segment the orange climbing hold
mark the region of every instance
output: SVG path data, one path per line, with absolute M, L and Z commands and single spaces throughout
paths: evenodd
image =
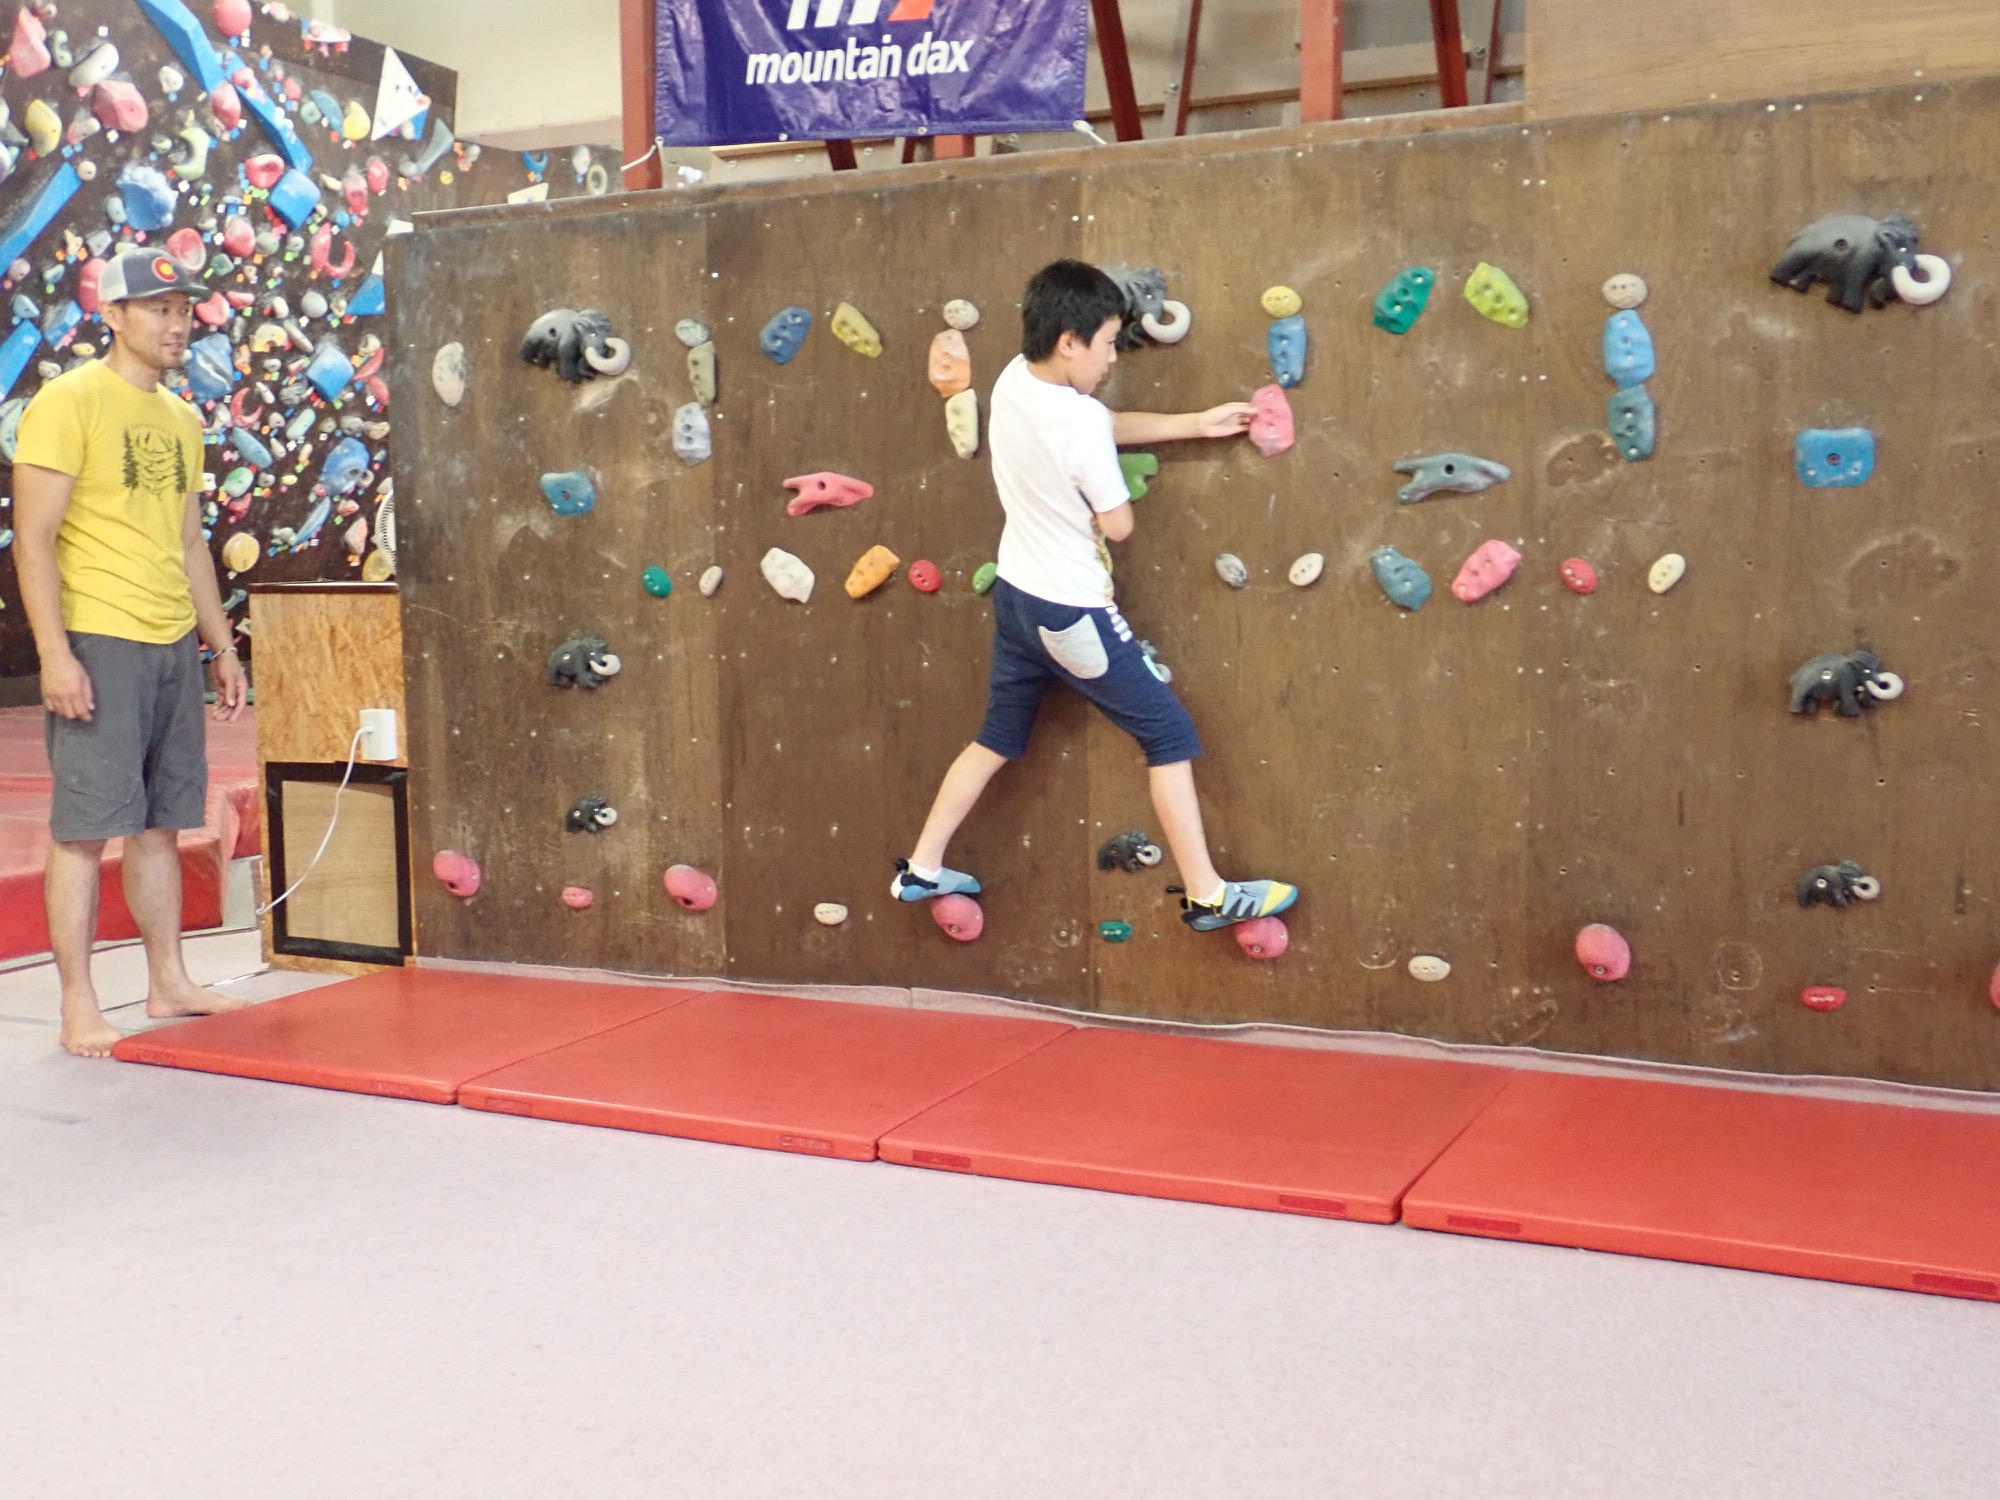
M 891 577 L 900 565 L 900 559 L 885 546 L 878 544 L 869 549 L 855 564 L 844 585 L 846 592 L 851 599 L 860 599 L 875 591 Z
M 787 516 L 798 517 L 822 507 L 847 507 L 874 496 L 874 487 L 864 482 L 829 470 L 784 479 L 783 486 L 796 492 L 794 498 L 787 503 Z
M 930 346 L 927 376 L 941 397 L 949 398 L 971 387 L 971 366 L 968 346 L 962 333 L 954 328 L 938 332 Z
M 983 930 L 983 909 L 972 897 L 961 894 L 952 894 L 937 898 L 930 903 L 931 912 L 939 927 L 950 937 L 959 942 L 970 942 L 976 940 Z

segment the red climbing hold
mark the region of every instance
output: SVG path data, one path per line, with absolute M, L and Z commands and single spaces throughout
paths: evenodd
M 1812 1010 L 1823 1012 L 1835 1011 L 1841 1008 L 1847 999 L 1847 993 L 1843 988 L 1832 986 L 1810 986 L 1803 989 L 1800 996 L 1802 1003 Z
M 908 571 L 907 578 L 912 587 L 919 591 L 930 593 L 936 592 L 942 587 L 942 573 L 935 564 L 927 560 L 918 560 L 912 564 Z
M 242 122 L 242 105 L 236 87 L 226 80 L 216 85 L 209 95 L 209 104 L 218 124 L 226 131 L 234 131 Z
M 873 496 L 874 490 L 870 484 L 837 473 L 823 471 L 785 479 L 782 485 L 797 492 L 786 508 L 788 516 L 799 517 L 821 507 L 848 507 Z
M 1565 586 L 1578 595 L 1588 595 L 1594 593 L 1598 583 L 1597 576 L 1592 566 L 1582 558 L 1569 558 L 1560 565 L 1560 576 Z
M 99 313 L 101 306 L 99 294 L 101 279 L 107 264 L 103 259 L 93 257 L 84 264 L 80 273 L 77 300 L 83 311 L 89 316 Z
M 215 293 L 194 308 L 194 316 L 204 324 L 211 327 L 219 327 L 228 322 L 232 315 L 233 311 L 227 298 L 220 293 Z
M 378 196 L 386 192 L 389 179 L 389 170 L 383 159 L 378 156 L 369 158 L 365 168 L 365 180 L 370 191 Z
M 1454 596 L 1464 602 L 1474 602 L 1497 590 L 1512 577 L 1521 560 L 1521 554 L 1509 544 L 1498 539 L 1489 539 L 1473 552 L 1462 566 L 1451 587 Z
M 978 902 L 965 894 L 952 894 L 937 898 L 930 903 L 932 915 L 939 926 L 949 937 L 961 942 L 971 942 L 978 938 L 983 930 L 983 911 Z
M 1274 959 L 1286 953 L 1289 943 L 1288 928 L 1280 917 L 1266 916 L 1237 924 L 1233 930 L 1239 946 L 1245 954 L 1253 958 L 1267 960 Z
M 225 221 L 222 232 L 222 249 L 230 256 L 239 259 L 248 258 L 255 250 L 255 230 L 248 220 L 240 216 L 232 215 Z
M 717 887 L 713 878 L 697 868 L 685 865 L 674 865 L 667 870 L 664 877 L 665 890 L 675 902 L 687 910 L 697 912 L 707 911 L 716 903 Z
M 589 888 L 568 886 L 561 893 L 561 898 L 564 904 L 571 909 L 579 911 L 588 909 L 594 904 L 594 893 Z
M 468 856 L 456 850 L 440 850 L 434 857 L 432 866 L 434 875 L 452 894 L 464 898 L 469 898 L 477 894 L 481 885 L 480 867 Z
M 214 0 L 213 15 L 218 30 L 226 37 L 241 37 L 248 33 L 251 27 L 252 15 L 250 0 Z
M 1594 923 L 1586 926 L 1579 932 L 1575 941 L 1575 953 L 1579 962 L 1594 979 L 1606 982 L 1621 980 L 1629 971 L 1631 960 L 1630 948 L 1625 939 L 1614 929 L 1607 925 Z
M 207 258 L 206 251 L 200 232 L 192 227 L 183 227 L 173 232 L 167 239 L 164 247 L 169 255 L 189 271 L 199 271 L 205 266 Z
M 249 157 L 242 165 L 246 179 L 253 188 L 267 191 L 278 182 L 286 170 L 286 162 L 282 157 L 268 152 Z
M 131 133 L 144 129 L 149 119 L 149 111 L 143 96 L 130 80 L 119 78 L 109 78 L 97 84 L 93 92 L 92 107 L 94 114 L 105 128 Z
M 331 252 L 333 230 L 329 224 L 323 223 L 315 231 L 310 242 L 310 263 L 314 273 L 331 276 L 336 281 L 351 274 L 356 263 L 356 248 L 352 240 L 344 243 L 344 259 L 337 265 L 333 263 Z
M 1989 981 L 1989 999 L 1996 1009 L 2000 1009 L 2000 965 L 1996 967 Z
M 1251 443 L 1266 457 L 1276 456 L 1293 446 L 1295 439 L 1294 417 L 1282 387 L 1271 383 L 1253 392 L 1252 403 L 1255 409 L 1248 432 Z
M 18 11 L 8 62 L 15 77 L 28 78 L 47 70 L 52 64 L 52 55 L 46 43 L 46 28 L 30 6 L 24 5 Z

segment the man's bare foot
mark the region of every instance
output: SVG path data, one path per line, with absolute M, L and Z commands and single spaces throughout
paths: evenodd
M 147 998 L 146 1013 L 149 1018 L 165 1019 L 216 1014 L 245 1007 L 251 1002 L 244 999 L 227 996 L 184 979 L 172 986 L 155 985 Z
M 108 1023 L 94 1005 L 88 1011 L 65 1008 L 60 1033 L 61 1045 L 74 1056 L 91 1058 L 111 1057 L 113 1045 L 121 1039 L 122 1033 Z

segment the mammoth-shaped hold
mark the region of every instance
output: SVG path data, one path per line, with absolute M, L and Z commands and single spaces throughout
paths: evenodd
M 1771 273 L 1771 280 L 1803 294 L 1818 280 L 1828 284 L 1828 302 L 1858 315 L 1867 303 L 1881 309 L 1896 294 L 1891 272 L 1896 266 L 1908 271 L 1913 265 L 1919 231 L 1911 221 L 1898 215 L 1879 220 L 1861 214 L 1837 214 L 1821 218 L 1796 233 Z
M 542 493 L 557 515 L 584 515 L 594 509 L 596 495 L 591 477 L 583 471 L 547 472 L 539 479 Z
M 1564 585 L 1572 592 L 1579 595 L 1588 595 L 1594 593 L 1598 585 L 1597 573 L 1589 562 L 1580 558 L 1569 558 L 1560 565 L 1559 575 Z
M 1815 1011 L 1827 1013 L 1839 1010 L 1846 1003 L 1847 993 L 1842 987 L 1814 985 L 1803 988 L 1800 994 L 1801 1003 Z
M 971 368 L 969 351 L 962 333 L 955 329 L 946 329 L 934 336 L 930 346 L 927 368 L 928 378 L 940 396 L 950 399 L 971 386 Z
M 694 318 L 684 318 L 677 322 L 674 330 L 676 338 L 691 350 L 711 340 L 711 333 L 706 324 Z
M 1523 328 L 1528 320 L 1529 306 L 1524 293 L 1504 270 L 1481 261 L 1468 278 L 1464 288 L 1464 296 L 1483 316 L 1514 329 Z
M 1656 366 L 1655 348 L 1649 332 L 1636 311 L 1626 309 L 1614 313 L 1606 322 L 1603 335 L 1603 360 L 1606 373 L 1620 389 L 1641 384 L 1654 374 Z
M 879 357 L 883 349 L 881 337 L 870 321 L 848 302 L 843 301 L 837 305 L 830 322 L 831 331 L 840 342 L 856 353 L 871 358 Z
M 611 337 L 611 321 L 603 310 L 556 308 L 540 316 L 530 327 L 521 345 L 521 358 L 539 368 L 555 367 L 561 379 L 578 384 L 599 374 L 617 374 L 629 367 L 631 349 L 625 341 Z
M 703 405 L 712 405 L 717 397 L 716 354 L 713 342 L 704 341 L 690 349 L 687 356 L 687 365 L 690 384 L 696 400 Z
M 1373 304 L 1373 321 L 1377 327 L 1396 335 L 1406 334 L 1424 310 L 1435 281 L 1435 272 L 1426 267 L 1412 266 L 1401 271 L 1377 294 Z
M 718 897 L 717 885 L 713 878 L 696 867 L 677 863 L 665 872 L 663 882 L 667 894 L 684 910 L 703 913 L 713 907 Z
M 1856 427 L 1844 429 L 1806 429 L 1795 438 L 1795 470 L 1802 483 L 1813 488 L 1857 487 L 1872 476 L 1875 462 L 1874 436 L 1869 429 Z
M 1268 332 L 1268 351 L 1273 375 L 1279 385 L 1287 389 L 1297 387 L 1304 378 L 1308 345 L 1306 325 L 1301 315 L 1295 314 L 1274 321 Z
M 1943 257 L 1917 252 L 1913 257 L 1915 270 L 1894 264 L 1889 274 L 1898 298 L 1914 306 L 1924 306 L 1936 302 L 1948 291 L 1952 281 L 1952 268 Z
M 712 454 L 712 431 L 704 409 L 699 401 L 688 402 L 675 410 L 672 425 L 672 445 L 677 456 L 687 465 L 694 466 L 706 461 Z
M 1397 498 L 1400 504 L 1416 503 L 1440 492 L 1478 493 L 1512 477 L 1509 467 L 1498 462 L 1459 452 L 1444 452 L 1400 461 L 1392 466 L 1395 472 L 1412 476 L 1399 490 Z
M 786 505 L 787 516 L 798 517 L 823 507 L 837 508 L 850 506 L 872 497 L 874 493 L 873 487 L 864 482 L 829 470 L 789 478 L 782 481 L 784 487 L 795 491 L 794 497 Z
M 1118 460 L 1130 499 L 1143 498 L 1148 492 L 1147 481 L 1159 473 L 1159 460 L 1155 455 L 1148 453 L 1119 453 Z
M 559 687 L 577 686 L 587 689 L 595 689 L 620 672 L 623 663 L 601 637 L 592 635 L 571 638 L 558 647 L 549 658 L 547 672 L 549 685 Z
M 1837 704 L 1840 716 L 1856 717 L 1879 701 L 1890 701 L 1903 695 L 1904 680 L 1895 673 L 1883 670 L 1880 659 L 1871 650 L 1859 649 L 1849 653 L 1832 652 L 1814 656 L 1795 671 L 1790 678 L 1789 711 L 1794 714 L 1816 715 L 1821 704 Z
M 775 547 L 768 550 L 760 562 L 760 570 L 768 583 L 782 598 L 803 604 L 809 602 L 815 581 L 812 569 L 796 556 Z
M 1164 853 L 1143 830 L 1133 830 L 1109 838 L 1099 848 L 1096 858 L 1097 868 L 1101 871 L 1122 870 L 1130 874 L 1160 864 Z
M 1578 962 L 1591 977 L 1601 982 L 1615 982 L 1624 978 L 1630 970 L 1631 952 L 1626 939 L 1613 928 L 1605 924 L 1593 923 L 1582 928 L 1575 939 L 1574 950 Z
M 1614 443 L 1626 462 L 1637 462 L 1650 458 L 1655 450 L 1657 419 L 1656 408 L 1645 385 L 1636 385 L 1619 389 L 1610 397 L 1607 408 L 1607 424 Z
M 936 899 L 929 903 L 934 920 L 946 935 L 959 942 L 971 942 L 977 939 L 983 930 L 983 909 L 970 895 L 950 894 Z
M 858 600 L 872 593 L 886 582 L 900 566 L 900 559 L 888 547 L 878 544 L 873 546 L 856 562 L 844 584 L 845 593 L 852 599 Z
M 1412 612 L 1421 609 L 1431 596 L 1433 589 L 1432 581 L 1421 566 L 1392 547 L 1384 547 L 1377 550 L 1371 558 L 1371 567 L 1379 587 L 1393 604 Z
M 1103 269 L 1118 288 L 1123 303 L 1122 320 L 1116 346 L 1122 351 L 1140 348 L 1149 339 L 1142 320 L 1149 317 L 1157 320 L 1167 312 L 1165 275 L 1156 268 L 1133 268 L 1113 264 Z
M 953 299 L 946 302 L 942 310 L 942 316 L 948 327 L 961 331 L 969 330 L 980 322 L 980 312 L 976 305 L 965 299 Z
M 1521 554 L 1511 545 L 1500 539 L 1489 539 L 1481 544 L 1463 564 L 1451 587 L 1454 596 L 1466 603 L 1476 602 L 1500 588 L 1512 577 L 1521 560 Z
M 961 458 L 969 459 L 976 456 L 979 446 L 978 396 L 975 390 L 968 388 L 950 397 L 944 405 L 947 434 L 954 451 Z
M 565 818 L 565 828 L 572 833 L 599 833 L 615 825 L 618 820 L 617 810 L 601 795 L 591 794 L 579 798 L 569 809 Z
M 1142 330 L 1154 343 L 1173 346 L 1185 338 L 1191 329 L 1191 311 L 1186 304 L 1172 299 L 1164 299 L 1162 312 L 1158 314 L 1145 314 L 1140 321 Z
M 1276 384 L 1259 387 L 1252 396 L 1253 413 L 1248 435 L 1253 445 L 1266 457 L 1273 457 L 1291 448 L 1295 440 L 1295 428 L 1292 410 L 1282 388 Z
M 1233 589 L 1241 589 L 1247 586 L 1249 579 L 1247 567 L 1239 557 L 1232 553 L 1224 552 L 1215 557 L 1214 566 L 1218 577 L 1228 586 Z
M 1303 306 L 1302 297 L 1295 289 L 1285 285 L 1274 285 L 1261 294 L 1260 304 L 1267 315 L 1275 320 L 1281 320 L 1300 314 Z
M 1240 948 L 1248 957 L 1261 960 L 1273 960 L 1283 955 L 1289 947 L 1289 931 L 1283 920 L 1276 916 L 1267 916 L 1236 924 L 1232 930 Z
M 440 347 L 434 356 L 431 375 L 434 391 L 445 405 L 456 408 L 465 396 L 468 374 L 466 352 L 461 342 L 453 341 Z
M 786 365 L 795 357 L 803 343 L 811 326 L 812 316 L 807 309 L 797 306 L 783 308 L 770 319 L 758 336 L 761 351 L 776 364 Z
M 433 874 L 450 893 L 461 898 L 469 899 L 478 893 L 482 879 L 480 868 L 472 858 L 461 852 L 447 849 L 438 851 L 434 856 L 432 864 Z
M 1873 901 L 1881 895 L 1881 882 L 1867 873 L 1858 862 L 1847 860 L 1834 864 L 1822 864 L 1807 871 L 1797 881 L 1795 891 L 1797 902 L 1802 908 L 1821 903 L 1843 909 L 1855 901 Z

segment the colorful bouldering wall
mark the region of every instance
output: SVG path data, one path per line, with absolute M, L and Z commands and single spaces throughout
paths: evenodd
M 1988 608 L 2000 547 L 1984 511 L 2000 467 L 1992 402 L 2000 302 L 1985 215 L 2000 149 L 2000 80 L 1525 126 L 1512 111 L 1342 126 L 923 168 L 884 177 L 438 217 L 392 246 L 391 387 L 398 412 L 414 850 L 468 856 L 483 872 L 476 896 L 417 880 L 418 947 L 430 956 L 992 991 L 1119 1014 L 1360 1029 L 1785 1072 L 2000 1087 L 2000 1019 L 1987 988 L 1999 952 L 2000 822 L 1988 734 L 2000 629 Z M 1164 867 L 1097 856 L 1107 838 L 1155 827 L 1135 747 L 1071 697 L 1052 697 L 1026 761 L 1005 771 L 952 850 L 985 883 L 983 935 L 965 944 L 886 891 L 946 764 L 978 727 L 991 624 L 976 584 L 1001 528 L 988 470 L 940 399 L 983 398 L 1018 342 L 1017 296 L 1029 272 L 1058 254 L 1160 270 L 1193 329 L 1124 355 L 1105 393 L 1115 407 L 1184 411 L 1259 392 L 1258 442 L 1162 446 L 1117 565 L 1122 609 L 1168 665 L 1210 746 L 1197 772 L 1224 872 L 1281 875 L 1304 887 L 1280 958 L 1181 928 Z M 1908 217 L 1956 277 L 1945 297 L 1849 311 L 1771 280 L 1796 231 L 1831 212 Z M 1867 648 L 1899 684 L 1847 664 L 1857 711 L 1789 712 L 1802 664 Z M 1866 482 L 1815 488 L 1798 465 L 1801 433 L 1872 432 Z M 607 315 L 555 324 L 622 373 L 538 368 L 519 357 L 529 327 L 558 307 Z M 551 654 L 587 636 L 620 661 L 597 685 L 551 685 Z M 712 876 L 720 899 L 696 911 L 667 888 L 676 865 Z M 878 545 L 900 565 L 879 588 L 850 573 Z M 934 350 L 957 298 L 982 315 Z M 432 364 L 464 375 L 455 406 L 432 389 Z

